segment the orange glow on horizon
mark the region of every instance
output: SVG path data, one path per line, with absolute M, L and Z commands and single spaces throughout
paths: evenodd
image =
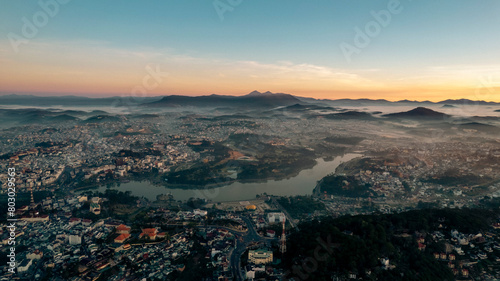
M 420 90 L 410 89 L 402 90 L 386 90 L 374 91 L 369 93 L 361 91 L 350 91 L 346 90 L 340 91 L 331 91 L 327 90 L 319 91 L 298 91 L 290 90 L 286 91 L 263 89 L 259 92 L 264 92 L 269 91 L 275 93 L 281 93 L 290 94 L 295 96 L 309 98 L 334 100 L 339 99 L 382 99 L 390 101 L 410 100 L 411 101 L 426 101 L 437 102 L 450 99 L 465 99 L 492 102 L 500 102 L 500 95 L 475 95 L 475 89 L 463 89 L 459 92 L 457 89 L 443 92 L 438 92 L 434 91 L 424 92 Z M 20 90 L 14 89 L 3 90 L 3 94 L 30 94 L 42 96 L 61 96 L 68 95 L 83 96 L 93 98 L 97 98 L 119 96 L 134 96 L 130 91 L 117 91 L 115 87 L 109 86 L 82 87 L 75 90 L 71 87 L 48 87 L 41 91 L 37 86 L 29 87 Z M 155 91 L 147 94 L 148 97 L 173 95 L 198 96 L 209 95 L 214 94 L 218 95 L 241 96 L 252 92 L 256 88 L 249 88 L 241 90 L 228 89 L 224 91 L 183 90 L 171 91 L 165 93 Z M 490 90 L 500 94 L 500 87 L 496 87 Z
M 291 62 L 262 63 L 254 61 L 235 61 L 220 59 L 188 57 L 162 52 L 153 52 L 109 49 L 99 45 L 90 47 L 79 43 L 56 44 L 52 42 L 27 45 L 23 52 L 15 56 L 0 56 L 0 94 L 23 93 L 46 95 L 51 92 L 55 95 L 80 95 L 92 97 L 117 96 L 150 96 L 179 95 L 196 96 L 213 94 L 242 96 L 254 90 L 291 94 L 297 96 L 321 99 L 385 99 L 391 101 L 405 100 L 430 101 L 439 101 L 449 99 L 464 99 L 500 102 L 500 82 L 491 81 L 490 73 L 500 72 L 500 65 L 456 66 L 432 67 L 400 73 L 377 69 L 339 69 L 331 67 L 306 64 L 295 64 Z M 0 41 L 0 54 L 9 47 Z

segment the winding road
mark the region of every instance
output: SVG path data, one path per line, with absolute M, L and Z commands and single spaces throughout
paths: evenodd
M 270 241 L 276 238 L 268 238 L 260 236 L 257 232 L 252 222 L 247 217 L 243 217 L 243 219 L 247 225 L 248 231 L 244 234 L 239 233 L 241 232 L 230 231 L 234 233 L 241 237 L 242 240 L 236 239 L 236 244 L 234 249 L 231 254 L 230 261 L 231 269 L 234 279 L 235 280 L 242 281 L 246 279 L 242 276 L 241 267 L 241 256 L 246 250 L 248 246 L 252 243 L 256 243 Z

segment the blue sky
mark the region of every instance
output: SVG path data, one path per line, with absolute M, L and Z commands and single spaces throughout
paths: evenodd
M 363 97 L 408 95 L 417 90 L 422 93 L 422 98 L 438 99 L 455 93 L 462 96 L 472 92 L 482 77 L 490 75 L 491 84 L 485 87 L 498 88 L 500 64 L 498 60 L 500 47 L 500 1 L 491 0 L 479 1 L 451 0 L 434 1 L 400 0 L 371 1 L 351 0 L 327 1 L 301 1 L 293 0 L 269 1 L 243 0 L 220 18 L 214 6 L 214 1 L 83 1 L 73 0 L 65 4 L 58 4 L 58 12 L 26 43 L 20 44 L 16 52 L 9 34 L 22 36 L 23 16 L 33 22 L 33 16 L 43 10 L 37 1 L 3 1 L 0 13 L 0 60 L 4 64 L 2 92 L 46 92 L 104 94 L 127 92 L 133 84 L 120 84 L 118 74 L 123 74 L 124 80 L 140 79 L 145 65 L 158 64 L 170 74 L 169 84 L 164 83 L 147 93 L 152 95 L 173 94 L 197 95 L 206 93 L 243 94 L 255 89 L 294 93 L 305 96 L 328 97 Z M 397 5 L 401 12 L 392 15 L 387 26 L 382 26 L 369 43 L 347 59 L 340 46 L 343 42 L 354 46 L 355 28 L 363 29 L 374 20 L 372 11 L 388 10 L 388 5 Z M 43 65 L 52 70 L 58 64 L 60 80 L 42 73 Z M 75 78 L 65 77 L 64 73 L 80 73 L 82 79 L 93 85 L 87 88 Z M 490 91 L 490 100 L 500 99 L 495 92 Z M 106 84 L 106 72 L 111 73 L 110 82 Z M 95 61 L 95 66 L 87 65 L 88 61 Z M 129 64 L 122 62 L 131 56 Z M 227 5 L 229 1 L 219 0 Z M 298 86 L 297 80 L 304 82 Z

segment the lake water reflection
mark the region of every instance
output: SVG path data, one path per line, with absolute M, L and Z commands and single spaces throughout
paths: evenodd
M 236 182 L 222 187 L 206 189 L 190 189 L 168 188 L 151 184 L 146 181 L 133 181 L 126 183 L 121 183 L 119 187 L 111 187 L 115 189 L 122 191 L 131 191 L 132 195 L 145 197 L 152 201 L 156 200 L 156 195 L 172 193 L 175 200 L 186 200 L 192 197 L 206 199 L 215 202 L 234 201 L 255 199 L 258 194 L 266 193 L 272 195 L 290 196 L 295 195 L 311 195 L 317 181 L 332 172 L 342 163 L 361 156 L 361 154 L 350 153 L 343 156 L 339 156 L 330 161 L 325 161 L 321 158 L 316 160 L 317 164 L 312 168 L 301 171 L 297 176 L 282 180 L 268 180 L 267 182 L 251 183 L 244 183 Z M 101 192 L 106 191 L 106 186 L 102 186 L 97 189 Z

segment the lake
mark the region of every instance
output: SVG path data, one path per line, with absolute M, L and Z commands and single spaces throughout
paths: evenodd
M 123 191 L 130 191 L 133 195 L 147 198 L 152 201 L 156 200 L 156 195 L 171 193 L 175 200 L 186 200 L 192 197 L 206 199 L 214 202 L 237 201 L 255 199 L 257 195 L 264 193 L 271 195 L 289 196 L 298 195 L 311 195 L 317 181 L 334 171 L 340 164 L 361 156 L 361 154 L 350 153 L 342 156 L 335 157 L 332 161 L 324 161 L 322 158 L 316 159 L 317 163 L 313 168 L 302 170 L 298 175 L 288 179 L 278 180 L 268 180 L 267 182 L 249 183 L 245 183 L 235 182 L 225 186 L 215 188 L 199 189 L 190 189 L 168 188 L 161 186 L 154 185 L 146 181 L 133 181 L 126 183 L 121 183 L 119 187 L 112 187 L 112 189 Z M 107 189 L 104 185 L 96 189 L 102 193 Z

